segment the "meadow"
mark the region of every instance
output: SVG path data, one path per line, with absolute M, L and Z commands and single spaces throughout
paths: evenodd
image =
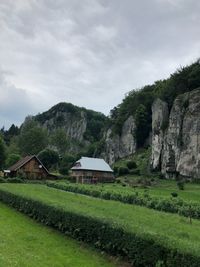
M 192 253 L 199 256 L 200 250 L 200 238 L 199 234 L 200 228 L 200 221 L 194 219 L 191 225 L 188 219 L 177 215 L 157 211 L 138 206 L 125 204 L 114 201 L 108 201 L 72 193 L 66 192 L 52 188 L 49 188 L 44 185 L 26 184 L 0 184 L 0 190 L 9 192 L 15 195 L 35 200 L 60 209 L 78 214 L 78 215 L 89 216 L 96 219 L 104 221 L 123 228 L 127 231 L 140 235 L 146 235 L 151 236 L 154 240 L 158 240 L 165 246 L 183 251 L 187 253 L 193 252 Z
M 20 267 L 36 267 L 34 266 L 43 267 L 47 266 L 62 267 L 81 267 L 79 266 L 88 267 L 92 267 L 96 266 L 101 267 L 111 267 L 122 266 L 112 259 L 102 255 L 97 251 L 80 242 L 78 242 L 66 236 L 51 228 L 38 223 L 28 217 L 5 205 L 0 202 L 0 266 L 13 267 L 13 266 Z
M 185 186 L 184 190 L 179 190 L 177 186 L 176 181 L 170 180 L 166 180 L 156 179 L 154 183 L 150 186 L 145 187 L 145 188 L 141 186 L 137 186 L 137 182 L 132 186 L 124 185 L 116 183 L 98 184 L 93 185 L 89 184 L 80 184 L 70 183 L 66 180 L 56 181 L 56 183 L 63 185 L 70 184 L 79 188 L 87 189 L 92 190 L 98 190 L 111 192 L 118 193 L 126 195 L 127 194 L 131 194 L 137 192 L 143 194 L 147 194 L 147 192 L 150 196 L 162 198 L 170 198 L 172 197 L 171 193 L 175 192 L 178 194 L 178 198 L 181 198 L 182 200 L 196 202 L 200 203 L 200 184 L 190 183 L 186 183 Z M 133 181 L 137 179 L 141 179 L 141 177 L 129 176 L 129 179 L 132 179 Z

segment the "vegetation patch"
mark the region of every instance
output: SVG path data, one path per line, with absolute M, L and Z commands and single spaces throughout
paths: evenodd
M 1 238 L 0 243 L 0 266 L 31 267 L 40 266 L 44 267 L 55 266 L 60 266 L 81 267 L 79 266 L 92 267 L 96 266 L 101 267 L 111 267 L 118 266 L 118 264 L 104 256 L 98 254 L 95 250 L 88 247 L 85 247 L 80 243 L 60 234 L 51 228 L 41 225 L 12 209 L 0 203 L 0 212 L 1 216 L 0 225 L 0 234 Z
M 138 191 L 124 191 L 124 188 L 121 187 L 121 190 L 115 190 L 115 187 L 109 189 L 103 186 L 99 186 L 95 185 L 95 186 L 79 184 L 72 184 L 63 182 L 46 182 L 47 186 L 62 190 L 69 192 L 73 192 L 98 198 L 109 200 L 114 200 L 119 201 L 125 203 L 138 205 L 147 207 L 148 208 L 166 212 L 177 213 L 184 216 L 192 218 L 200 219 L 200 204 L 196 202 L 184 201 L 179 198 L 175 198 L 178 196 L 176 192 L 172 192 L 171 195 L 174 198 L 162 198 L 151 196 L 147 190 L 142 193 L 138 193 Z
M 65 192 L 39 185 L 32 185 L 0 184 L 0 199 L 4 202 L 16 208 L 41 222 L 54 227 L 78 239 L 92 244 L 113 254 L 128 257 L 134 266 L 155 266 L 162 261 L 162 266 L 171 266 L 198 267 L 200 264 L 200 238 L 199 236 L 200 222 L 194 219 L 192 226 L 182 218 L 176 215 L 167 214 L 151 210 L 141 207 L 124 204 L 116 202 L 97 199 Z

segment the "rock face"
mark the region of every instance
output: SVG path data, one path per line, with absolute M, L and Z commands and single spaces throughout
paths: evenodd
M 166 103 L 159 99 L 158 99 L 153 103 L 152 108 L 152 168 L 155 170 L 160 169 L 161 160 L 161 156 L 163 148 L 164 132 L 166 126 L 168 121 L 169 112 L 167 103 Z
M 104 136 L 105 140 L 105 147 L 104 151 L 101 155 L 109 164 L 113 164 L 116 160 L 121 158 L 126 157 L 136 152 L 136 141 L 134 137 L 135 129 L 136 128 L 135 123 L 133 116 L 130 116 L 123 124 L 121 136 L 119 135 L 113 135 L 111 129 L 108 129 Z
M 105 126 L 109 119 L 103 114 L 95 111 L 84 108 L 79 107 L 69 103 L 62 102 L 54 106 L 45 112 L 37 115 L 33 118 L 39 125 L 47 130 L 49 137 L 49 147 L 55 150 L 60 150 L 60 153 L 72 154 L 75 155 L 81 153 L 92 153 L 90 148 L 91 144 L 99 141 L 102 139 Z M 59 144 L 59 140 L 51 142 L 56 138 L 59 139 L 59 136 L 64 139 L 65 144 L 62 151 Z
M 54 114 L 54 116 L 44 122 L 42 126 L 46 128 L 47 128 L 47 130 L 52 132 L 53 131 L 59 128 L 59 127 L 65 130 L 66 133 L 69 138 L 77 140 L 80 142 L 82 142 L 84 138 L 84 134 L 87 128 L 87 123 L 86 114 L 82 111 L 78 115 L 73 115 L 70 113 L 58 111 L 58 112 Z
M 200 89 L 197 89 L 179 96 L 175 100 L 169 115 L 168 124 L 165 130 L 160 128 L 161 121 L 165 121 L 167 118 L 167 113 L 163 111 L 163 107 L 167 104 L 159 100 L 155 100 L 152 110 L 152 129 L 153 133 L 152 138 L 152 169 L 160 169 L 161 171 L 167 178 L 174 177 L 178 174 L 185 177 L 200 179 Z

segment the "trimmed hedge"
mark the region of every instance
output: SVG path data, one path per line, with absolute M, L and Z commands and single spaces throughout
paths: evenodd
M 101 190 L 88 188 L 84 188 L 77 185 L 67 184 L 65 185 L 57 183 L 51 182 L 46 182 L 47 186 L 66 191 L 90 196 L 107 200 L 114 200 L 129 204 L 133 204 L 147 207 L 148 208 L 166 212 L 175 213 L 186 217 L 190 217 L 196 219 L 200 219 L 200 204 L 195 202 L 186 202 L 181 199 L 177 198 L 166 199 L 168 198 L 159 198 L 153 197 L 148 194 L 140 194 L 136 192 L 132 194 L 122 194 L 107 190 Z
M 94 218 L 90 216 L 77 214 L 77 213 L 48 205 L 41 201 L 30 199 L 27 197 L 23 197 L 0 189 L 0 200 L 9 205 L 35 219 L 40 222 L 57 229 L 64 233 L 82 241 L 93 244 L 96 247 L 104 250 L 114 255 L 119 255 L 127 259 L 129 259 L 134 267 L 145 267 L 160 266 L 173 267 L 177 266 L 192 267 L 200 267 L 200 258 L 191 254 L 181 252 L 176 249 L 166 248 L 158 239 L 154 239 L 151 235 L 143 234 L 131 233 L 114 223 L 109 223 L 101 219 Z

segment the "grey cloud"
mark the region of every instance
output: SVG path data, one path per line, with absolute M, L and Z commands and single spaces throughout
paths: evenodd
M 0 72 L 0 123 L 0 127 L 6 126 L 4 127 L 8 128 L 12 123 L 20 124 L 24 118 L 24 117 L 33 112 L 35 112 L 33 105 L 29 96 L 24 89 L 17 88 L 13 85 L 8 83 L 5 78 L 5 73 L 8 74 L 7 72 Z
M 179 66 L 190 63 L 200 55 L 200 17 L 199 12 L 200 2 L 193 0 L 153 0 L 149 1 L 115 0 L 72 0 L 28 0 L 0 0 L 0 60 L 2 68 L 14 73 L 7 76 L 7 80 L 16 88 L 26 88 L 26 97 L 31 98 L 33 103 L 38 103 L 34 107 L 39 112 L 60 101 L 65 101 L 101 111 L 107 114 L 111 108 L 121 102 L 126 92 L 134 88 L 138 88 L 157 79 L 165 78 Z M 15 122 L 17 118 L 13 116 L 11 111 L 9 119 Z

